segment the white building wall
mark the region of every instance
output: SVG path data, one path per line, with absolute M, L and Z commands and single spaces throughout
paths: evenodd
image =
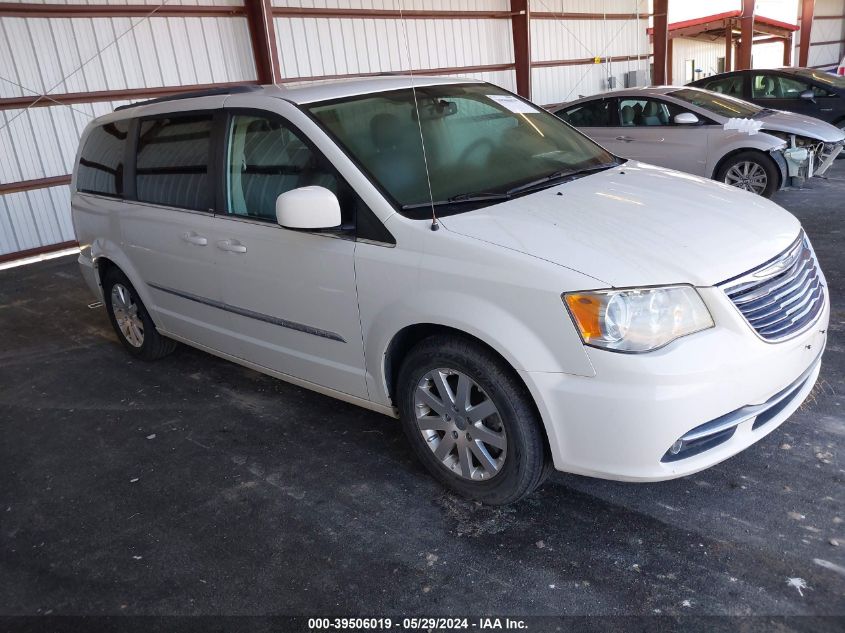
M 723 37 L 712 41 L 703 39 L 679 38 L 673 38 L 672 69 L 672 84 L 677 85 L 683 85 L 693 80 L 712 75 L 718 72 L 718 59 L 725 57 L 725 45 Z M 693 67 L 701 72 L 692 73 Z

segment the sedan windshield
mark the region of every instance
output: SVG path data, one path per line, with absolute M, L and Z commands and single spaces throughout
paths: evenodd
M 826 85 L 841 89 L 845 88 L 845 76 L 839 76 L 828 73 L 821 70 L 815 70 L 802 68 L 794 70 L 795 74 L 804 78 L 812 79 Z
M 490 84 L 449 84 L 403 89 L 310 104 L 307 108 L 312 114 L 371 178 L 380 186 L 403 212 L 412 217 L 424 217 L 426 208 L 434 201 L 439 214 L 456 212 L 491 204 L 573 177 L 615 165 L 618 161 L 610 154 L 548 112 Z
M 760 113 L 764 109 L 754 104 L 723 94 L 697 89 L 686 88 L 673 91 L 668 94 L 687 103 L 707 110 L 720 116 L 734 118 L 750 118 Z

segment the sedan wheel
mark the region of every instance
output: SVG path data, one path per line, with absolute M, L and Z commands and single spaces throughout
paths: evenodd
M 414 397 L 416 422 L 423 439 L 442 465 L 463 479 L 476 481 L 490 479 L 499 473 L 505 461 L 507 453 L 507 436 L 495 404 L 473 379 L 460 371 L 446 368 L 438 368 L 426 373 L 417 385 Z
M 749 161 L 743 161 L 733 165 L 726 173 L 724 181 L 726 184 L 740 188 L 749 191 L 758 195 L 762 195 L 766 190 L 768 183 L 768 177 L 766 171 L 763 166 L 755 162 Z

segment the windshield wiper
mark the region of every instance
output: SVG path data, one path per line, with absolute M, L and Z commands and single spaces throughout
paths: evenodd
M 609 168 L 619 165 L 621 163 L 613 162 L 584 168 L 577 170 L 559 170 L 538 179 L 517 186 L 502 192 L 492 192 L 486 191 L 461 193 L 444 200 L 408 204 L 401 207 L 403 211 L 434 207 L 506 200 L 511 198 L 516 194 L 525 192 L 543 186 L 552 186 L 555 181 Z
M 468 192 L 455 195 L 445 200 L 434 201 L 403 205 L 401 210 L 411 210 L 421 208 L 426 208 L 452 205 L 459 204 L 483 202 L 508 199 L 511 196 L 507 193 L 487 192 Z
M 553 186 L 555 182 L 565 178 L 569 178 L 597 171 L 608 169 L 616 166 L 620 163 L 614 162 L 587 167 L 576 170 L 559 170 L 540 178 L 517 186 L 510 189 L 505 193 L 510 197 L 518 193 L 522 193 L 537 188 L 543 188 Z

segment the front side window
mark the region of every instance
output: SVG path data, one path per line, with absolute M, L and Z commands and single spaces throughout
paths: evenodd
M 245 115 L 236 115 L 231 118 L 228 134 L 227 165 L 227 209 L 230 214 L 246 216 L 276 222 L 275 203 L 279 195 L 296 188 L 313 185 L 325 187 L 338 195 L 338 179 L 322 157 L 318 156 L 295 132 L 278 119 Z
M 821 88 L 812 86 L 808 83 L 795 78 L 777 75 L 763 74 L 753 75 L 752 82 L 752 93 L 755 98 L 764 99 L 768 98 L 791 99 L 799 99 L 802 93 L 808 90 L 812 90 L 815 97 L 824 96 L 828 95 L 827 91 Z
M 93 129 L 90 133 L 81 154 L 77 174 L 77 191 L 117 197 L 123 197 L 124 162 L 129 125 L 129 121 L 123 120 L 103 125 Z
M 761 112 L 763 108 L 748 102 L 728 96 L 692 88 L 684 88 L 667 93 L 673 97 L 695 106 L 702 108 L 721 116 L 735 118 L 733 117 L 750 118 Z
M 673 116 L 683 111 L 681 108 L 657 99 L 623 98 L 619 100 L 619 114 L 621 126 L 665 126 L 671 124 Z
M 213 206 L 214 188 L 209 172 L 209 162 L 211 142 L 212 118 L 209 114 L 150 119 L 141 122 L 139 135 L 136 168 L 137 197 L 139 201 L 175 207 L 207 211 Z
M 614 157 L 550 113 L 489 84 L 449 84 L 403 89 L 311 104 L 308 109 L 315 118 L 404 211 L 413 217 L 419 216 L 410 209 L 432 201 L 454 204 L 462 198 L 477 199 L 479 194 L 505 196 L 519 185 L 564 172 L 571 173 L 615 164 Z
M 736 97 L 743 97 L 743 75 L 735 75 L 728 77 L 714 80 L 705 83 L 702 87 L 707 90 Z
M 557 115 L 567 122 L 576 127 L 606 127 L 612 125 L 612 111 L 611 104 L 615 101 L 611 99 L 601 99 L 576 105 L 556 112 Z

